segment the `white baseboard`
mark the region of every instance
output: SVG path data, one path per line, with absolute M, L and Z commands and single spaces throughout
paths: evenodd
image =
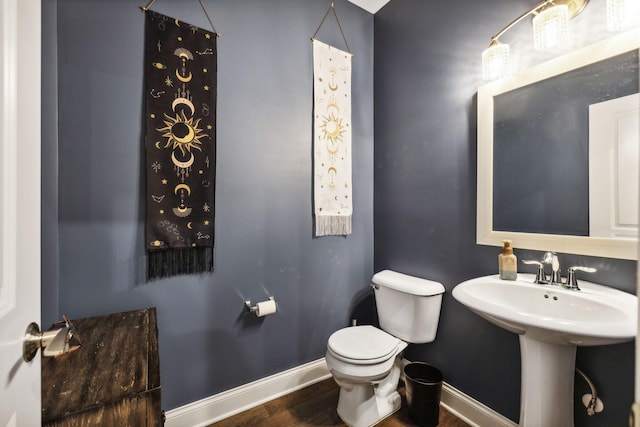
M 166 412 L 166 418 L 165 427 L 204 427 L 269 401 L 332 377 L 323 358 L 232 389 Z M 441 405 L 453 414 L 474 427 L 517 427 L 517 424 L 453 387 L 445 382 L 442 389 Z
M 165 427 L 203 427 L 272 400 L 316 383 L 331 377 L 324 358 L 288 370 L 235 388 L 183 406 L 166 412 Z
M 441 396 L 441 406 L 454 415 L 473 427 L 484 427 L 488 426 L 497 427 L 516 427 L 519 425 L 490 408 L 448 384 L 444 381 Z

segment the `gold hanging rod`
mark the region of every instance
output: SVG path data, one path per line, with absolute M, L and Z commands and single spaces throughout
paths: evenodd
M 569 17 L 571 19 L 581 13 L 584 9 L 589 0 L 543 0 L 537 4 L 508 24 L 497 33 L 491 37 L 491 43 L 496 44 L 501 36 L 529 15 L 536 15 L 547 7 L 553 5 L 565 5 L 568 7 Z
M 334 7 L 334 3 L 331 2 L 329 7 L 322 20 L 312 37 L 311 36 L 311 41 L 315 40 L 316 36 L 324 23 L 330 11 L 332 11 L 335 18 L 337 22 L 343 39 L 347 48 L 347 51 L 353 56 L 355 56 L 350 49 L 343 30 L 340 22 Z M 152 0 L 152 2 L 154 1 L 156 0 Z
M 216 35 L 216 37 L 221 37 L 220 33 L 216 30 L 214 25 L 202 1 L 203 0 L 198 0 L 206 17 L 210 24 L 213 31 Z M 155 2 L 157 0 L 150 0 L 147 4 L 146 6 L 140 6 L 139 9 L 144 13 L 146 13 Z
M 150 2 L 145 6 L 141 6 L 139 7 L 142 12 L 145 13 L 146 13 L 156 0 L 150 0 Z

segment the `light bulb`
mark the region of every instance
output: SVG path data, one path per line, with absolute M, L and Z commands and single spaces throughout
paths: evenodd
M 510 52 L 509 45 L 500 43 L 498 41 L 494 41 L 482 54 L 482 71 L 483 79 L 488 80 L 494 80 L 504 77 L 510 73 Z
M 640 26 L 640 0 L 607 0 L 607 29 L 610 31 L 624 31 L 636 26 Z
M 536 15 L 533 19 L 534 45 L 534 49 L 539 50 L 546 50 L 557 46 L 568 38 L 568 29 L 569 13 L 567 5 L 556 5 L 543 10 Z

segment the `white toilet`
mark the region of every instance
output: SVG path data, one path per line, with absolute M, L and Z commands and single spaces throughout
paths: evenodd
M 372 279 L 379 321 L 381 329 L 368 325 L 343 328 L 333 333 L 329 338 L 327 346 L 326 361 L 329 369 L 340 389 L 337 411 L 341 419 L 347 424 L 354 427 L 364 427 L 376 424 L 400 408 L 401 398 L 397 390 L 398 384 L 402 370 L 402 353 L 409 343 L 427 343 L 435 339 L 439 318 L 442 296 L 445 290 L 440 283 L 411 276 L 389 270 L 384 270 L 374 275 Z

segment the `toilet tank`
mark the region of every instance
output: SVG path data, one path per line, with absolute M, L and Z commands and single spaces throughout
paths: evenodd
M 384 270 L 375 274 L 372 279 L 379 321 L 381 329 L 400 339 L 410 343 L 425 343 L 433 341 L 436 335 L 441 307 L 442 295 L 445 291 L 444 286 L 440 283 L 388 270 Z

